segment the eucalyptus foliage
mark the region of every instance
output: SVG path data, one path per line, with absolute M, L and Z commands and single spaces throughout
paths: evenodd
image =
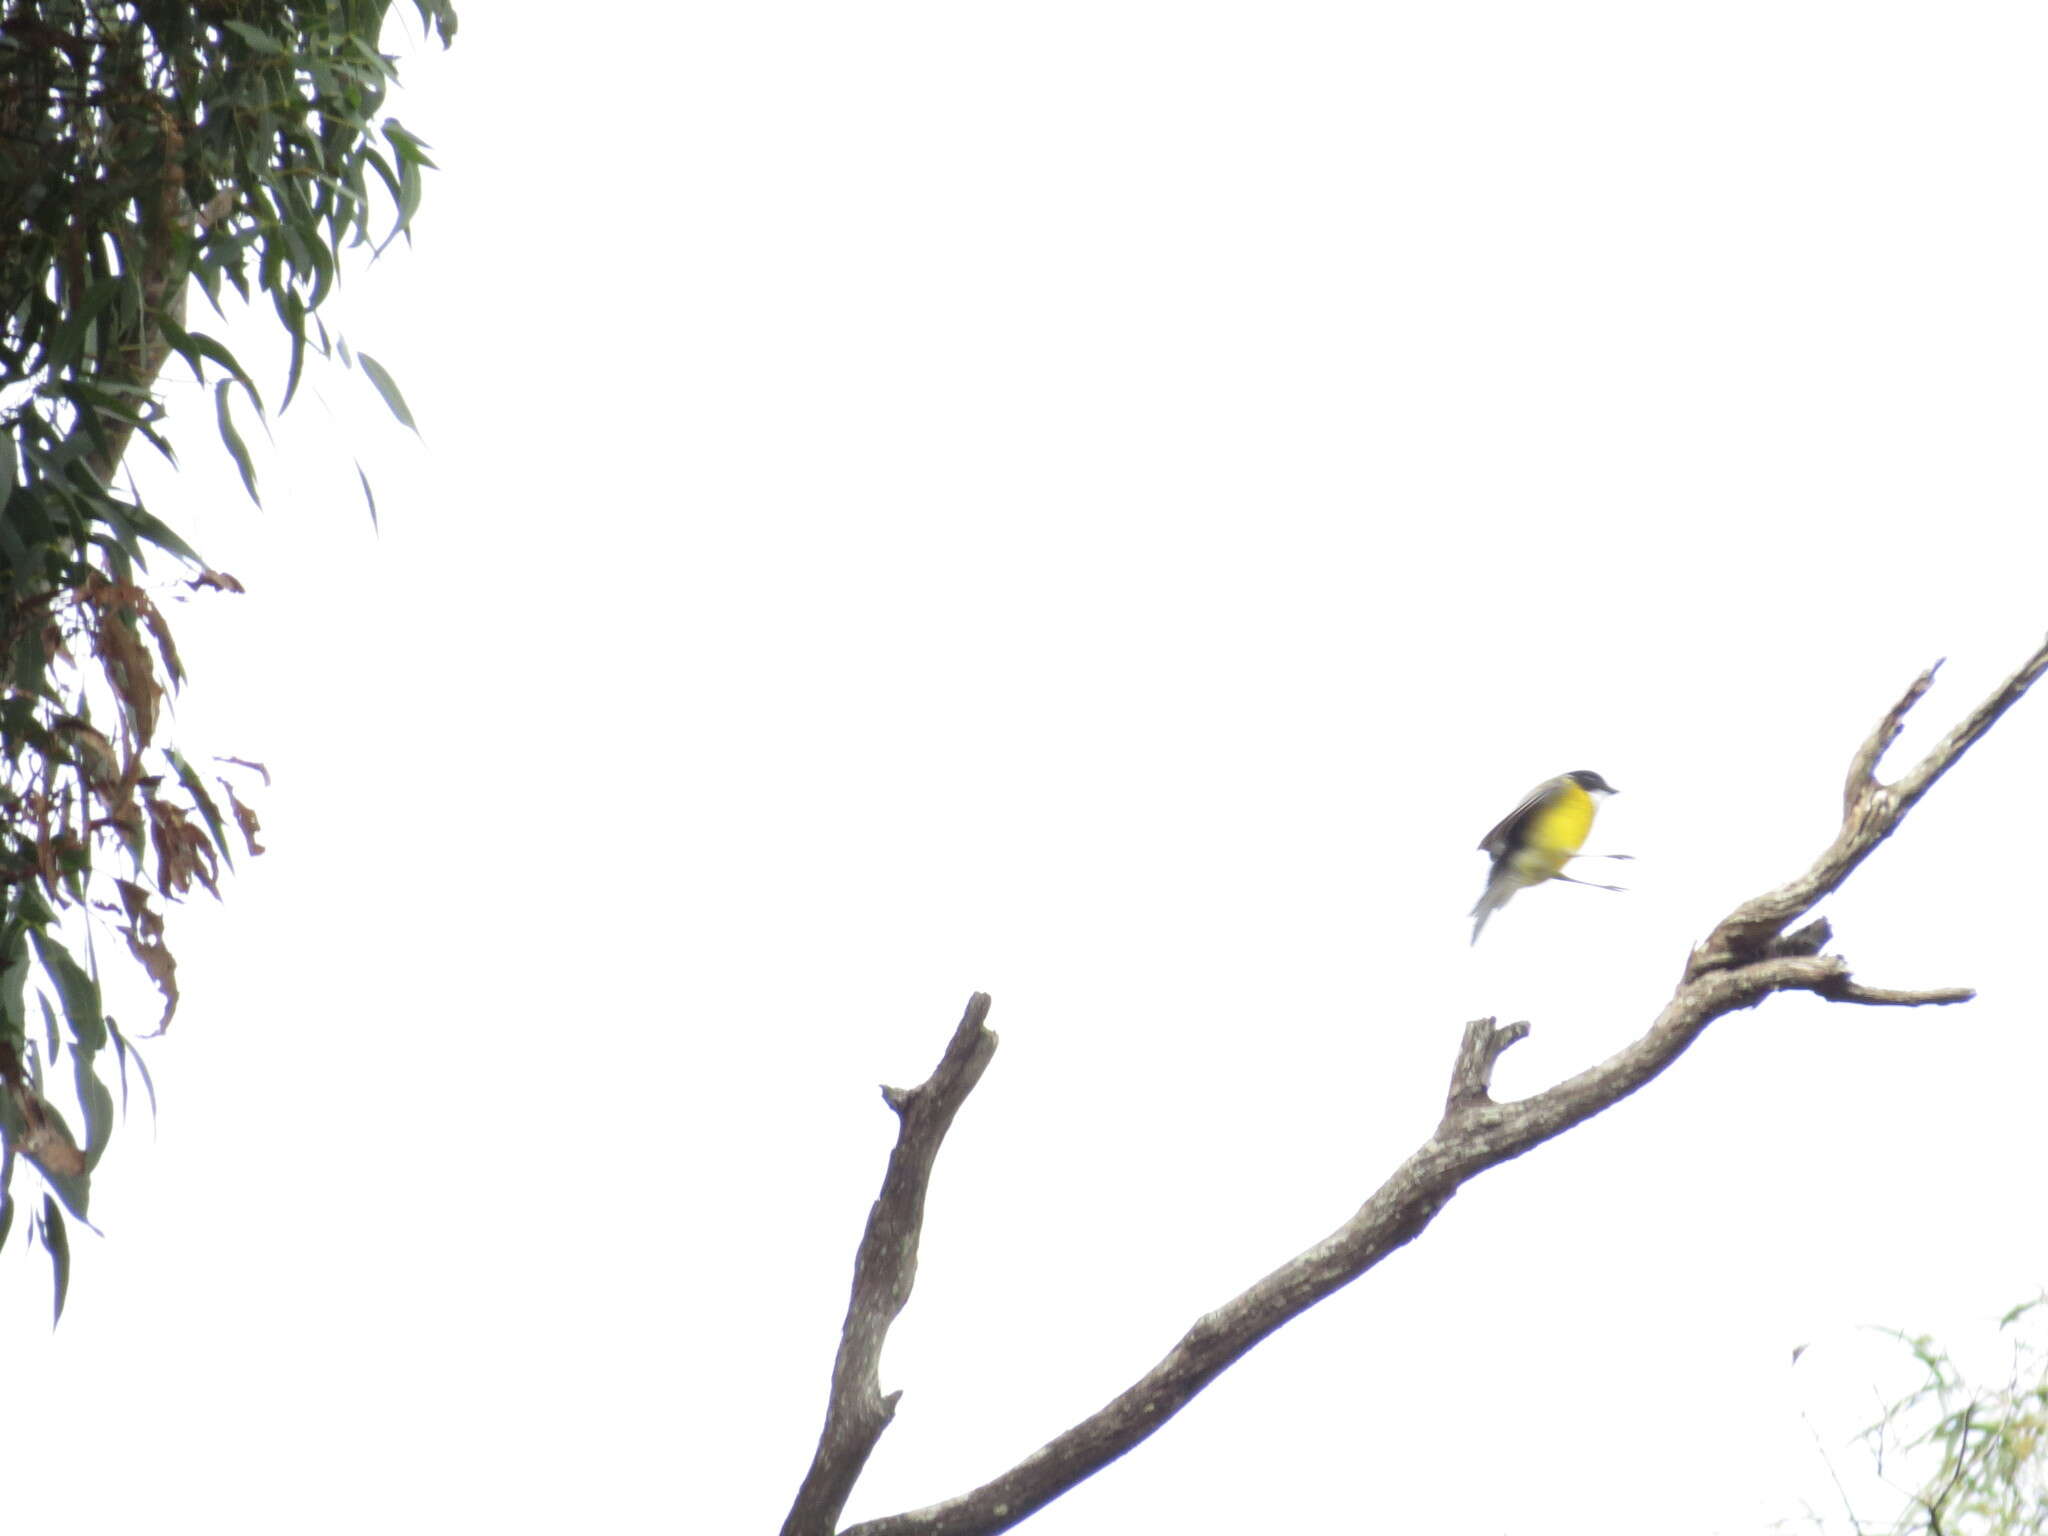
M 1969 1372 L 1933 1337 L 1886 1330 L 1919 1370 L 1919 1382 L 1884 1408 L 1860 1438 L 1888 1508 L 1873 1508 L 1880 1498 L 1864 1492 L 1853 1499 L 1838 1477 L 1843 1507 L 1837 1518 L 1811 1512 L 1806 1525 L 1818 1534 L 1841 1530 L 1856 1536 L 2048 1536 L 2048 1295 L 2012 1308 L 1999 1322 L 2008 1350 L 2005 1367 L 1989 1377 Z
M 1922 1382 L 1866 1433 L 1874 1451 L 1881 1456 L 1886 1439 L 1904 1438 L 1905 1449 L 1931 1461 L 1890 1530 L 1908 1536 L 2048 1536 L 2048 1348 L 2040 1332 L 2042 1299 L 2013 1308 L 2000 1323 L 2013 1340 L 2010 1369 L 1990 1382 L 1972 1381 L 1934 1340 L 1925 1336 L 1896 1335 L 1925 1373 Z
M 68 1220 L 87 1220 L 91 1180 L 133 1082 L 149 1090 L 134 1035 L 167 1027 L 178 1002 L 175 962 L 164 938 L 167 908 L 197 889 L 214 894 L 237 849 L 257 854 L 257 818 L 240 796 L 253 763 L 189 761 L 166 737 L 163 704 L 183 676 L 163 601 L 182 590 L 236 590 L 119 480 L 120 461 L 137 438 L 172 457 L 157 377 L 172 360 L 212 386 L 216 431 L 254 497 L 255 474 L 237 423 L 266 410 L 257 382 L 187 311 L 195 288 L 216 314 L 237 299 L 270 305 L 292 344 L 279 409 L 295 394 L 308 352 L 361 366 L 401 420 L 410 420 L 389 376 L 321 322 L 349 246 L 384 244 L 410 227 L 429 161 L 419 140 L 381 109 L 396 72 L 377 44 L 392 0 L 11 0 L 0 23 L 0 626 L 0 1246 L 18 1225 L 50 1255 L 60 1316 L 69 1272 Z M 101 965 L 122 954 L 161 995 L 162 1016 L 127 1032 L 104 1007 Z M 450 0 L 412 0 L 425 31 L 451 41 L 457 23 Z

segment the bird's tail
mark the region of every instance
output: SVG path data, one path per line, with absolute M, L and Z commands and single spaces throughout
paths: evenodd
M 1475 919 L 1471 943 L 1475 945 L 1481 932 L 1491 915 L 1505 905 L 1520 887 L 1520 883 L 1504 872 L 1492 878 L 1471 914 Z

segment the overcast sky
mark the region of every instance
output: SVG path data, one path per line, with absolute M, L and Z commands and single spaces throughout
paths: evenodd
M 903 1403 L 847 1513 L 864 1518 L 963 1492 L 1121 1391 L 1203 1313 L 1340 1223 L 1432 1128 L 1465 1019 L 1529 1018 L 1496 1090 L 1532 1093 L 1640 1034 L 1713 921 L 1826 846 L 1853 747 L 1920 668 L 1950 658 L 1900 751 L 1924 747 L 2048 631 L 2048 220 L 2042 11 L 2025 5 L 1052 4 L 613 7 L 595 36 L 539 4 L 472 5 L 447 56 L 393 31 L 413 88 L 398 109 L 439 158 L 415 244 L 352 277 L 341 326 L 402 381 L 425 442 L 393 427 L 361 377 L 330 370 L 276 428 L 253 511 L 185 390 L 182 475 L 136 465 L 155 508 L 251 590 L 187 608 L 180 743 L 267 761 L 266 857 L 174 922 L 184 1007 L 150 1052 L 162 1113 L 131 1112 L 98 1176 L 63 1327 L 50 1333 L 43 1256 L 0 1257 L 0 1354 L 13 1405 L 7 1526 L 23 1530 L 764 1530 L 779 1524 L 816 1437 L 856 1242 L 895 1128 L 874 1087 L 925 1077 L 972 990 L 990 990 L 1002 1045 L 939 1160 L 917 1288 L 882 1365 Z M 1577 1536 L 1751 1532 L 1827 1500 L 1890 1373 L 1863 1324 L 1935 1329 L 1991 1360 L 1990 1321 L 2048 1281 L 2041 1161 L 2044 696 L 2023 702 L 1824 910 L 1864 981 L 1982 989 L 1968 1008 L 1889 1012 L 1781 998 L 1724 1021 L 1639 1097 L 1464 1190 L 1419 1242 L 1261 1347 L 1160 1435 L 1030 1523 L 1043 1536 L 1292 1529 Z M 1636 854 L 1625 896 L 1554 886 L 1523 894 L 1468 947 L 1484 832 L 1535 781 L 1578 767 L 1616 784 L 1590 846 Z M 262 317 L 214 329 L 282 381 Z M 381 532 L 364 513 L 350 455 L 377 481 Z

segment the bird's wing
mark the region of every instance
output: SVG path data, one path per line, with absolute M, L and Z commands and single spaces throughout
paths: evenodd
M 1490 831 L 1478 846 L 1497 861 L 1506 855 L 1520 840 L 1520 835 L 1527 822 L 1538 810 L 1557 787 L 1558 779 L 1545 781 L 1532 790 L 1520 805 Z

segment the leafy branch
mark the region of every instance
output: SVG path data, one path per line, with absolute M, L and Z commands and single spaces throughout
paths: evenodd
M 319 316 L 349 247 L 384 244 L 409 230 L 429 160 L 422 142 L 382 112 L 396 67 L 376 46 L 392 0 L 39 0 L 0 19 L 0 1245 L 14 1224 L 13 1179 L 20 1161 L 39 1172 L 47 1192 L 28 1234 L 50 1253 L 59 1315 L 69 1281 L 66 1219 L 87 1220 L 90 1176 L 114 1128 L 112 1081 L 143 1061 L 105 1006 L 90 925 L 109 927 L 165 1003 L 159 1033 L 177 1006 L 176 966 L 165 938 L 166 908 L 199 889 L 216 896 L 236 843 L 257 854 L 257 816 L 241 796 L 254 765 L 223 757 L 202 768 L 167 740 L 165 703 L 185 679 L 166 613 L 166 597 L 240 590 L 116 479 L 138 436 L 175 462 L 157 386 L 173 356 L 213 388 L 217 434 L 254 499 L 255 468 L 234 416 L 236 394 L 261 417 L 266 405 L 253 379 L 222 341 L 188 325 L 187 294 L 195 283 L 218 314 L 224 290 L 268 297 L 292 347 L 281 407 L 293 398 L 308 350 L 363 369 L 401 421 L 411 422 L 390 376 L 326 329 Z M 451 40 L 457 23 L 450 0 L 412 0 L 425 28 Z M 82 1129 L 75 1131 L 53 1097 L 65 1061 Z

